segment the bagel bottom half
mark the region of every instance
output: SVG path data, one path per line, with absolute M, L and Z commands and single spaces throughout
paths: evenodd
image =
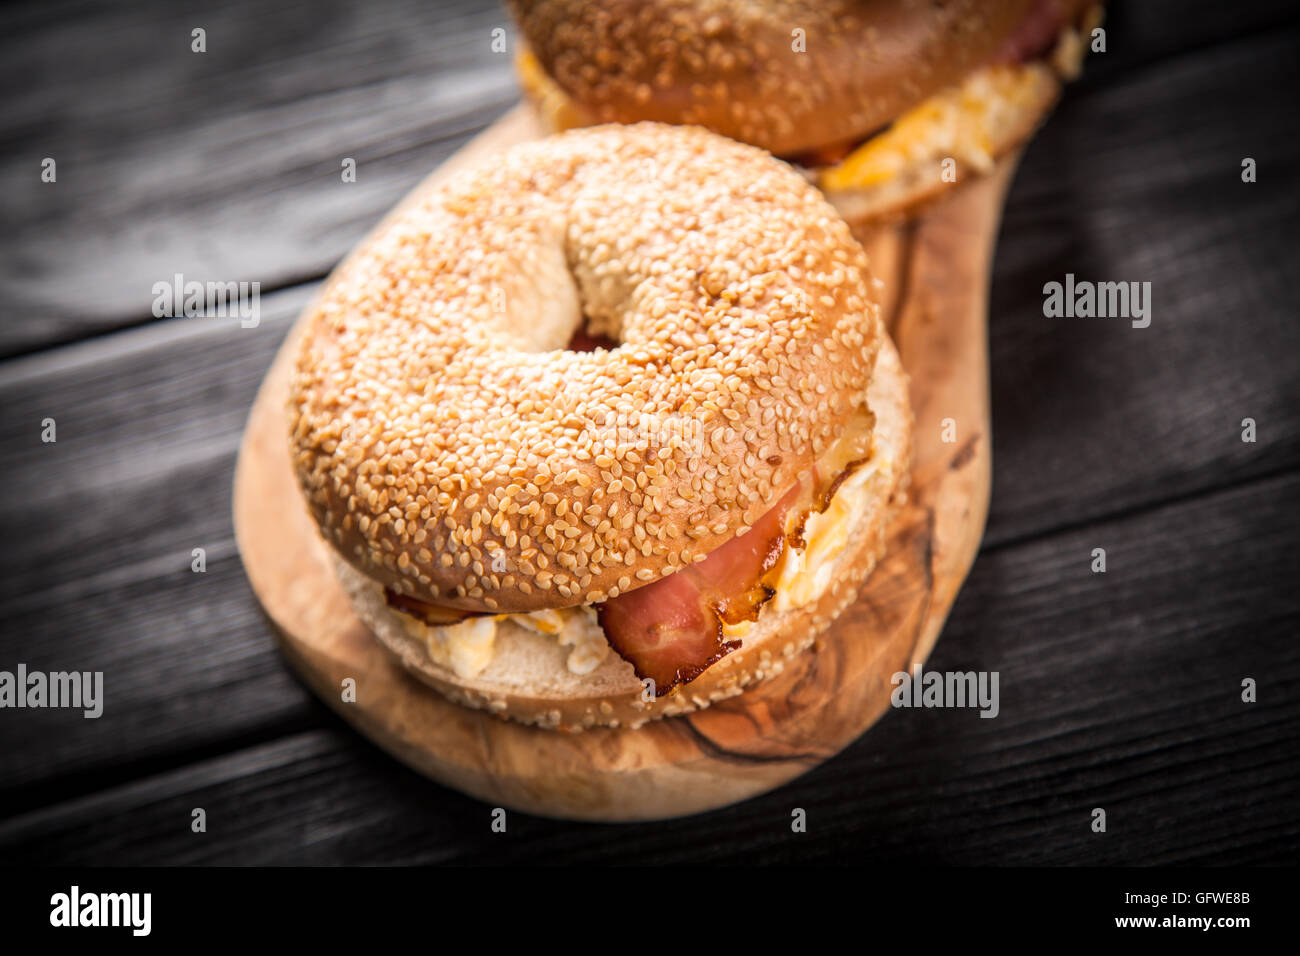
M 648 701 L 630 664 L 611 651 L 593 671 L 576 675 L 567 668 L 568 650 L 562 635 L 542 635 L 503 618 L 498 621 L 491 663 L 475 677 L 463 678 L 432 660 L 424 640 L 411 631 L 407 618 L 387 605 L 382 587 L 336 556 L 335 566 L 357 616 L 409 672 L 454 702 L 533 725 L 572 731 L 594 727 L 638 727 L 651 720 L 701 709 L 783 671 L 788 660 L 809 649 L 816 639 L 855 598 L 884 551 L 889 521 L 906 497 L 911 455 L 911 413 L 907 393 L 907 379 L 893 345 L 886 339 L 882 344 L 867 397 L 875 422 L 870 475 L 855 489 L 846 545 L 835 555 L 829 584 L 819 597 L 802 606 L 780 610 L 780 593 L 741 637 L 742 646 L 666 697 Z M 872 641 L 872 634 L 854 634 L 844 639 Z

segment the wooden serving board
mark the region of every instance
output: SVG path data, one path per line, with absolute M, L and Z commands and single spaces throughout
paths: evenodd
M 352 614 L 291 474 L 284 406 L 296 332 L 291 332 L 258 392 L 243 439 L 235 476 L 233 522 L 249 580 L 278 635 L 283 654 L 314 691 L 375 742 L 422 773 L 497 806 L 553 817 L 598 821 L 654 820 L 706 811 L 771 790 L 829 758 L 868 729 L 888 707 L 893 673 L 919 668 L 929 654 L 977 551 L 987 515 L 991 472 L 986 327 L 988 277 L 1003 198 L 1015 157 L 1008 157 L 993 175 L 959 188 L 913 223 L 862 236 L 875 274 L 884 279 L 890 328 L 909 374 L 915 419 L 915 461 L 910 499 L 890 529 L 888 550 L 856 603 L 818 640 L 814 650 L 791 660 L 781 675 L 704 711 L 650 723 L 640 730 L 600 729 L 568 734 L 520 725 L 450 703 L 401 669 Z M 412 197 L 439 184 L 453 171 L 541 133 L 527 107 L 520 106 L 497 122 L 419 186 Z M 356 701 L 343 701 L 344 679 L 355 679 Z

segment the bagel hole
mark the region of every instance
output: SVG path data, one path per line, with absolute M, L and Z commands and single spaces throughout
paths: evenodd
M 561 236 L 551 236 L 533 247 L 531 259 L 511 275 L 511 284 L 496 291 L 494 311 L 502 333 L 510 338 L 512 347 L 525 352 L 592 352 L 598 349 L 615 350 L 621 345 L 622 309 L 628 294 L 624 277 L 612 275 L 608 269 L 599 277 L 566 247 Z
M 621 343 L 616 339 L 602 332 L 592 329 L 584 318 L 583 322 L 579 325 L 566 345 L 564 350 L 576 352 L 592 352 L 599 348 L 610 350 L 618 348 Z

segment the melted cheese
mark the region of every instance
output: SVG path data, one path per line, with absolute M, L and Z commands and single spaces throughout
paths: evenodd
M 961 85 L 929 99 L 900 116 L 887 130 L 867 141 L 838 164 L 819 171 L 818 182 L 822 189 L 842 190 L 883 184 L 918 164 L 950 158 L 983 173 L 992 167 L 997 138 L 1022 109 L 1041 99 L 1043 84 L 1055 84 L 1051 69 L 1038 62 L 1015 66 L 993 66 L 974 72 Z
M 1071 27 L 1064 29 L 1047 61 L 994 65 L 973 72 L 960 85 L 940 93 L 899 116 L 889 128 L 860 145 L 842 161 L 819 171 L 816 178 L 821 189 L 842 190 L 871 187 L 885 182 L 918 165 L 951 158 L 982 173 L 991 169 L 1001 136 L 1017 123 L 1017 117 L 1051 95 L 1057 76 L 1067 80 L 1077 78 L 1087 46 L 1079 29 Z M 1092 8 L 1082 28 L 1090 34 L 1093 26 L 1100 21 L 1100 8 Z

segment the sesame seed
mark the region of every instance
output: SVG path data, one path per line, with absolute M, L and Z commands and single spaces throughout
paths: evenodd
M 521 611 L 613 595 L 697 561 L 752 522 L 834 441 L 868 382 L 880 336 L 877 309 L 847 309 L 851 297 L 874 304 L 866 256 L 815 189 L 793 170 L 759 151 L 696 129 L 647 124 L 577 131 L 514 148 L 484 166 L 468 171 L 403 210 L 337 271 L 304 325 L 290 399 L 293 462 L 313 514 L 324 535 L 381 582 L 410 581 L 415 596 L 456 595 L 459 602 Z M 613 350 L 569 352 L 564 345 L 583 321 L 622 342 Z M 498 558 L 514 573 L 498 581 Z

